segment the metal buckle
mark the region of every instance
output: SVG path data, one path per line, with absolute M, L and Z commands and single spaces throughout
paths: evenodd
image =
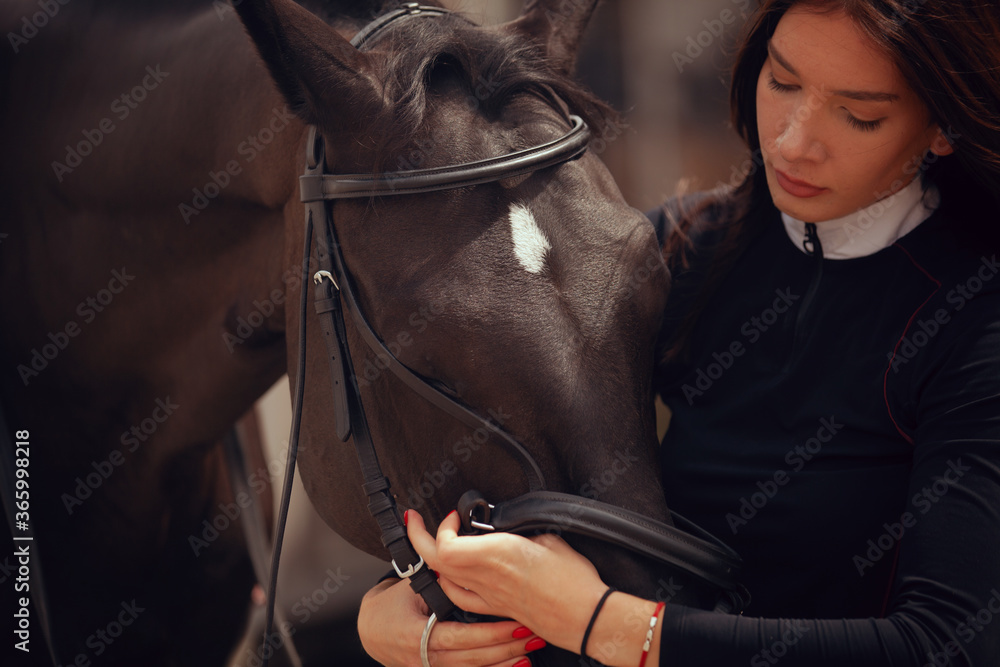
M 325 279 L 329 280 L 334 287 L 339 291 L 340 289 L 338 284 L 335 278 L 330 272 L 325 270 L 321 270 L 316 273 L 313 278 L 314 284 L 319 285 Z
M 394 560 L 392 562 L 393 567 L 400 578 L 405 579 L 409 578 L 416 574 L 425 564 L 422 555 L 419 561 L 415 566 L 411 564 L 405 572 L 401 571 Z
M 422 10 L 420 4 L 417 2 L 404 3 L 403 8 L 408 11 L 411 15 L 415 15 L 421 13 Z
M 474 519 L 476 507 L 469 511 L 470 517 L 470 526 L 479 530 L 490 532 L 495 532 L 495 527 L 489 524 L 477 521 Z M 494 505 L 490 504 L 487 504 L 490 510 L 494 509 Z

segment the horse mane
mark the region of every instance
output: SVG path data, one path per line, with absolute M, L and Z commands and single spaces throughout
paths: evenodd
M 400 154 L 414 140 L 424 123 L 432 84 L 436 77 L 446 75 L 456 78 L 466 86 L 470 102 L 488 116 L 498 114 L 514 95 L 533 94 L 557 106 L 564 103 L 571 112 L 582 117 L 598 135 L 608 122 L 617 118 L 616 112 L 580 84 L 555 69 L 540 47 L 523 35 L 490 30 L 474 25 L 458 13 L 429 20 L 408 22 L 382 39 L 390 54 L 377 78 L 381 82 L 383 99 L 389 101 L 372 119 L 366 133 L 372 143 L 371 148 L 380 159 L 375 163 L 381 168 L 386 167 L 390 156 Z

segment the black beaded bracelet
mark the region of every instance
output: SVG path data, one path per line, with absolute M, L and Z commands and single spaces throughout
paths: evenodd
M 580 654 L 582 658 L 587 658 L 586 649 L 589 638 L 598 616 L 606 601 L 611 594 L 617 590 L 610 586 L 603 595 L 596 606 L 583 636 Z

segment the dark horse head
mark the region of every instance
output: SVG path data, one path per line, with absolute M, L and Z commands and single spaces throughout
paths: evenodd
M 516 436 L 537 460 L 550 489 L 588 496 L 668 522 L 659 480 L 651 389 L 652 353 L 669 280 L 651 226 L 639 212 L 627 205 L 598 156 L 591 152 L 572 162 L 498 182 L 429 194 L 337 201 L 331 215 L 367 319 L 399 360 Z M 569 130 L 566 113 L 579 114 L 599 133 L 611 120 L 602 105 L 570 80 L 577 47 L 596 2 L 532 1 L 518 20 L 495 28 L 477 27 L 457 14 L 399 21 L 360 52 L 347 42 L 360 23 L 328 23 L 288 0 L 241 2 L 239 12 L 280 90 L 302 119 L 316 126 L 324 139 L 327 173 L 364 174 L 446 166 L 504 155 L 563 137 Z M 348 323 L 347 337 L 380 459 L 402 508 L 415 508 L 434 524 L 451 510 L 463 492 L 476 487 L 489 499 L 503 500 L 528 491 L 518 464 L 484 432 L 474 432 L 430 406 L 390 374 Z M 354 450 L 336 438 L 324 343 L 315 320 L 310 320 L 300 472 L 312 502 L 329 525 L 370 554 L 386 555 L 367 512 Z M 612 586 L 652 594 L 656 576 L 627 553 L 577 541 Z M 303 238 L 303 205 L 293 200 L 286 205 L 286 258 L 291 266 Z M 291 307 L 286 314 L 289 368 L 296 368 L 298 317 Z

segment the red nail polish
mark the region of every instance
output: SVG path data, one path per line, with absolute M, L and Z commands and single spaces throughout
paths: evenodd
M 528 658 L 524 658 L 513 665 L 513 667 L 531 667 L 531 662 Z
M 457 510 L 453 510 L 446 516 L 446 520 L 449 519 L 452 514 L 457 514 Z
M 541 649 L 547 646 L 547 643 L 543 639 L 536 637 L 528 642 L 525 646 L 525 651 L 532 652 Z
M 512 637 L 514 639 L 523 639 L 532 636 L 534 633 L 526 627 L 522 626 L 514 630 Z
M 409 510 L 406 510 L 403 517 L 404 527 L 408 526 L 408 514 Z

